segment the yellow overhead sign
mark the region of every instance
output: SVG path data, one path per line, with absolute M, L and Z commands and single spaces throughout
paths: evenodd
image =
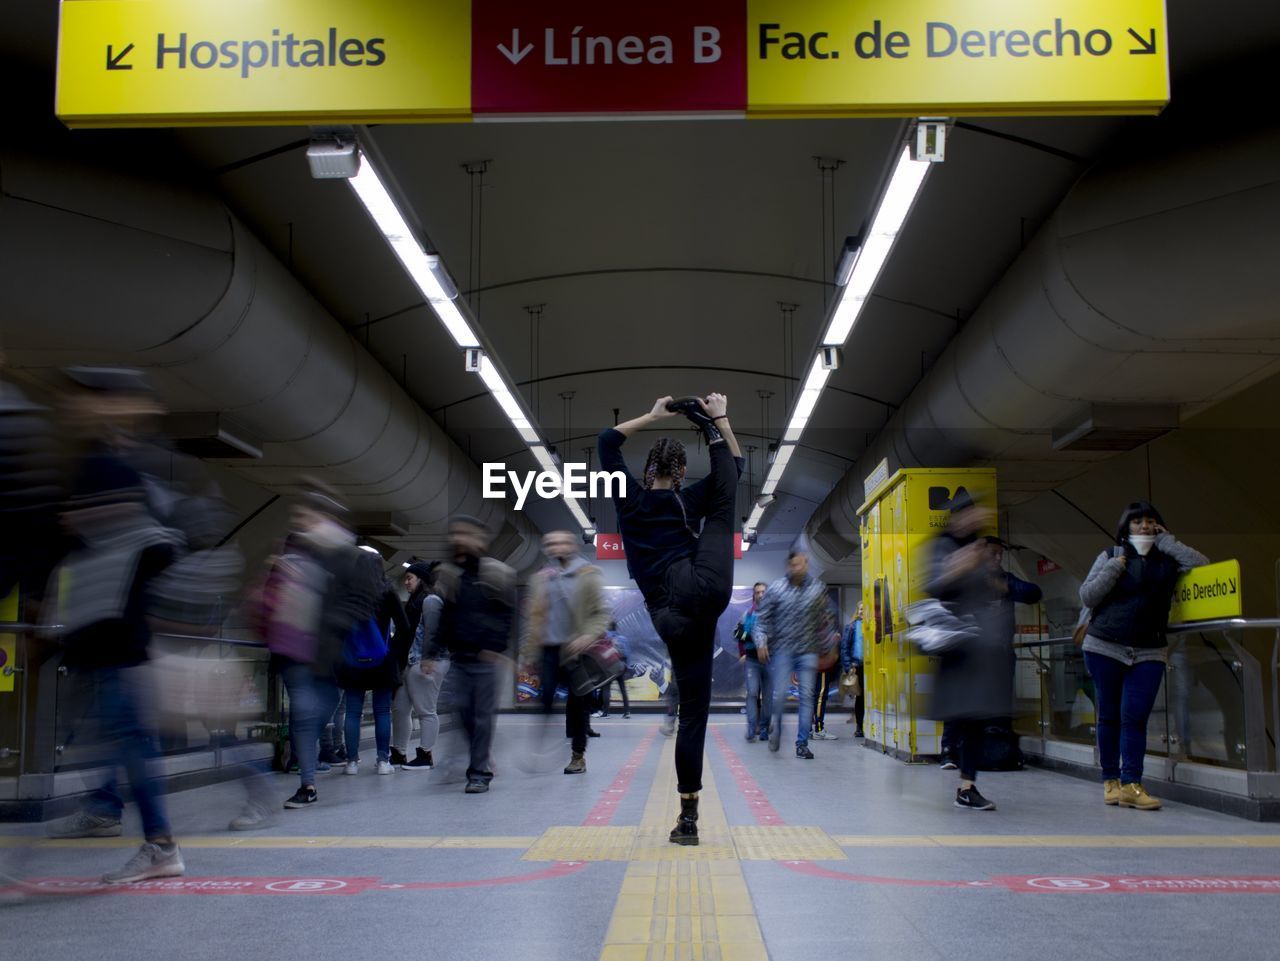
M 56 113 L 69 126 L 166 126 L 170 124 L 356 122 L 402 119 L 467 119 L 471 102 L 471 0 L 181 0 L 63 0 L 60 16 Z
M 751 115 L 972 115 L 1157 113 L 1170 99 L 1164 0 L 963 0 L 748 0 L 748 110 Z
M 1243 611 L 1242 602 L 1240 568 L 1238 560 L 1230 560 L 1191 569 L 1180 577 L 1176 585 L 1170 615 L 1170 623 L 1178 623 L 1240 617 Z

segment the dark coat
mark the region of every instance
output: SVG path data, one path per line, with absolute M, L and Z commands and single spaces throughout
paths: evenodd
M 934 542 L 932 564 L 926 591 L 956 616 L 973 618 L 978 624 L 978 635 L 974 640 L 940 655 L 931 713 L 932 718 L 945 721 L 1007 717 L 1012 713 L 1012 685 L 1007 665 L 1012 638 L 1004 635 L 1004 618 L 990 570 L 985 564 L 965 574 L 948 578 L 943 574 L 947 559 L 978 538 L 959 539 L 945 531 Z

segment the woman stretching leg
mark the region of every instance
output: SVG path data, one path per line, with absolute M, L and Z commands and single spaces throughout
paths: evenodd
M 669 839 L 678 844 L 697 845 L 697 808 L 710 699 L 716 623 L 729 602 L 732 585 L 735 492 L 743 466 L 740 449 L 728 422 L 726 397 L 713 393 L 705 398 L 659 399 L 649 413 L 601 432 L 598 443 L 602 469 L 623 472 L 627 479 L 623 495 L 615 500 L 629 571 L 643 595 L 656 631 L 668 647 L 679 698 L 679 726 L 674 754 L 682 811 Z M 630 474 L 620 451 L 625 438 L 674 413 L 683 414 L 703 431 L 709 445 L 711 471 L 707 478 L 683 487 L 686 468 L 683 444 L 665 437 L 655 442 L 648 455 L 643 484 Z

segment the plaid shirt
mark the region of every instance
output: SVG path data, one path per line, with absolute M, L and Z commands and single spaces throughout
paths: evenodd
M 823 582 L 809 573 L 799 586 L 794 585 L 789 576 L 783 576 L 769 586 L 757 610 L 756 634 L 763 634 L 771 651 L 787 650 L 796 653 L 819 652 L 828 629 L 828 615 L 826 589 Z

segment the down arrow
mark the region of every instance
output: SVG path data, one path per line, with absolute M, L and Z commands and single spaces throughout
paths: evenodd
M 107 58 L 106 67 L 107 70 L 132 70 L 134 65 L 121 63 L 121 60 L 134 49 L 134 44 L 130 43 L 118 54 L 113 54 L 113 49 L 111 45 L 108 45 L 106 54 Z
M 1139 48 L 1129 50 L 1130 55 L 1152 55 L 1156 53 L 1156 31 L 1153 27 L 1150 32 L 1150 38 L 1149 40 L 1141 35 L 1132 28 L 1128 28 L 1128 32 L 1134 39 L 1139 44 Z
M 519 28 L 513 28 L 512 33 L 511 47 L 509 50 L 504 44 L 498 44 L 498 49 L 512 64 L 519 64 L 529 53 L 533 51 L 535 45 L 531 42 L 521 49 L 520 45 Z

